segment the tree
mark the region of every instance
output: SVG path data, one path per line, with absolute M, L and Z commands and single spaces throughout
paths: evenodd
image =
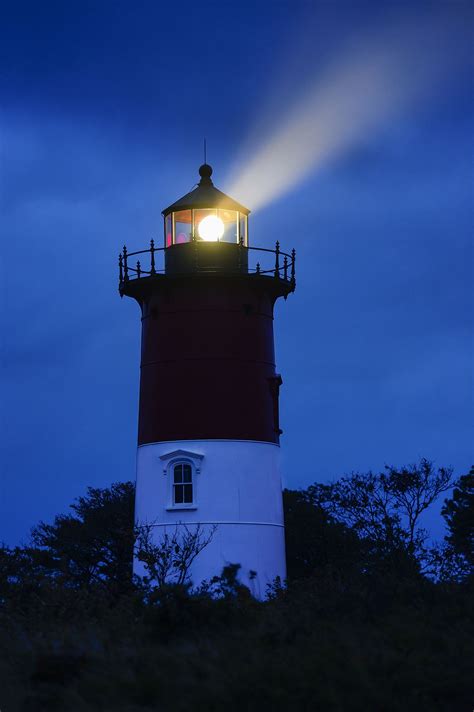
M 456 558 L 465 575 L 473 572 L 474 564 L 474 466 L 468 474 L 460 477 L 454 487 L 451 498 L 447 498 L 442 509 L 442 514 L 445 519 L 449 532 L 445 539 L 450 553 Z
M 285 527 L 287 570 L 289 581 L 308 577 L 330 567 L 332 571 L 347 572 L 360 565 L 361 557 L 361 543 L 356 534 L 343 523 L 335 520 L 320 504 L 313 501 L 306 491 L 284 490 L 283 497 L 285 520 Z
M 165 530 L 156 540 L 153 536 L 153 525 L 141 525 L 137 527 L 136 548 L 136 558 L 144 564 L 146 575 L 142 578 L 147 586 L 151 585 L 159 589 L 169 585 L 186 586 L 190 581 L 190 569 L 194 559 L 210 544 L 218 525 L 211 526 L 207 533 L 200 523 L 191 529 L 184 524 L 180 524 L 175 527 L 172 533 Z
M 394 510 L 401 518 L 409 551 L 414 552 L 419 542 L 425 539 L 425 531 L 420 529 L 420 519 L 422 515 L 440 495 L 451 488 L 453 480 L 453 472 L 451 468 L 440 468 L 436 471 L 431 462 L 423 458 L 419 464 L 400 468 L 386 467 L 386 473 L 380 474 L 380 480 L 383 490 L 387 493 L 389 501 Z
M 41 570 L 38 571 L 38 567 L 36 563 L 37 553 L 35 550 L 29 547 L 18 547 L 11 548 L 3 544 L 0 547 L 0 602 L 3 602 L 18 593 L 20 587 L 23 594 L 36 588 L 44 577 Z
M 132 568 L 134 537 L 134 486 L 132 482 L 112 484 L 109 488 L 102 489 L 89 487 L 86 496 L 80 497 L 71 506 L 74 514 L 58 515 L 52 524 L 41 522 L 32 532 L 33 554 L 36 566 L 41 568 L 45 576 L 64 586 L 77 588 L 95 586 L 105 588 L 110 593 L 118 593 L 130 589 L 132 578 Z
M 329 485 L 316 483 L 308 488 L 306 497 L 310 503 L 320 507 L 334 519 L 350 528 L 363 540 L 371 545 L 373 554 L 380 558 L 397 561 L 399 565 L 412 563 L 423 569 L 429 559 L 426 544 L 428 534 L 421 524 L 421 516 L 435 500 L 452 486 L 453 474 L 450 468 L 435 468 L 429 460 L 422 459 L 419 463 L 400 468 L 386 466 L 384 472 L 377 474 L 370 472 L 365 474 L 353 473 Z
M 112 484 L 109 488 L 88 488 L 86 496 L 80 497 L 70 506 L 74 514 L 57 515 L 51 524 L 42 522 L 32 530 L 31 546 L 11 548 L 0 546 L 0 597 L 9 597 L 16 590 L 24 593 L 53 585 L 58 589 L 92 589 L 106 592 L 109 598 L 133 591 L 135 586 L 132 569 L 134 556 L 145 565 L 146 576 L 142 582 L 156 589 L 168 585 L 187 586 L 189 582 L 190 568 L 195 558 L 210 542 L 217 527 L 210 527 L 208 532 L 200 525 L 191 530 L 184 525 L 171 533 L 165 531 L 159 541 L 152 539 L 152 526 L 134 526 L 134 506 L 135 488 L 132 482 Z

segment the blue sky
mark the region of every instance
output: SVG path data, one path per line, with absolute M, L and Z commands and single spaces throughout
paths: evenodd
M 297 292 L 276 308 L 276 361 L 284 381 L 281 394 L 282 440 L 286 486 L 302 487 L 347 473 L 410 463 L 424 456 L 463 475 L 473 462 L 472 318 L 472 69 L 468 62 L 469 3 L 282 2 L 161 4 L 149 2 L 52 2 L 11 4 L 6 10 L 1 39 L 2 145 L 2 461 L 0 538 L 12 544 L 27 538 L 31 526 L 60 512 L 89 485 L 105 486 L 116 480 L 133 479 L 137 423 L 140 321 L 137 305 L 117 296 L 117 254 L 124 243 L 135 250 L 162 233 L 161 210 L 193 187 L 202 158 L 202 139 L 206 135 L 216 185 L 224 190 L 241 185 L 236 198 L 257 209 L 251 215 L 251 243 L 270 247 L 278 238 L 284 247 L 298 250 Z M 259 191 L 275 172 L 264 156 L 261 183 L 244 180 L 267 141 L 285 188 L 259 202 Z M 370 72 L 380 59 L 376 45 L 395 41 L 396 70 L 373 80 Z M 318 151 L 311 133 L 294 142 L 301 116 L 325 136 Z M 371 70 L 360 86 L 346 80 L 353 59 Z M 304 171 L 297 156 L 302 144 L 312 154 Z M 435 535 L 442 533 L 438 517 L 427 522 Z M 295 159 L 291 180 L 288 150 Z M 282 131 L 291 136 L 286 143 L 278 138 Z

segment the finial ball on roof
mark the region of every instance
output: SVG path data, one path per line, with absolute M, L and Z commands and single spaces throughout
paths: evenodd
M 202 178 L 206 178 L 208 179 L 212 176 L 213 171 L 212 167 L 209 164 L 205 163 L 200 166 L 199 170 L 199 174 Z

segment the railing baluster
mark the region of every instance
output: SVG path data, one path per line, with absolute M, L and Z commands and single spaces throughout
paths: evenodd
M 286 282 L 288 279 L 288 259 L 286 255 L 284 257 L 284 278 Z
M 257 262 L 256 269 L 256 274 L 260 274 L 260 264 L 261 263 Z
M 127 256 L 127 249 L 125 245 L 124 244 L 123 253 L 123 257 L 124 277 L 124 281 L 127 282 L 129 281 L 128 269 Z
M 296 252 L 294 248 L 293 248 L 291 253 L 292 257 L 291 268 L 291 282 L 294 286 L 295 282 L 295 268 Z
M 137 261 L 136 271 L 137 275 L 137 278 L 140 278 L 141 274 L 141 268 L 140 261 Z
M 276 243 L 275 256 L 276 254 L 275 261 L 275 269 L 274 274 L 275 278 L 279 278 L 279 269 L 280 271 L 279 260 L 280 248 L 279 241 L 277 241 Z
M 239 245 L 238 254 L 238 272 L 241 272 L 242 266 L 242 250 L 244 245 L 243 244 L 243 237 L 239 237 L 238 247 Z
M 119 281 L 121 285 L 123 281 L 123 258 L 121 252 L 119 255 Z
M 155 263 L 155 250 L 154 241 L 152 238 L 150 242 L 151 262 L 151 275 L 152 275 L 156 274 Z

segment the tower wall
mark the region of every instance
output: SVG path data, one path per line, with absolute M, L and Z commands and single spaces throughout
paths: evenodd
M 276 297 L 272 278 L 256 280 L 254 276 L 187 276 L 183 278 L 167 277 L 142 303 L 142 339 L 138 444 L 171 440 L 206 439 L 252 440 L 279 443 L 278 393 L 281 380 L 275 372 L 273 332 L 273 305 Z
M 194 585 L 220 574 L 226 564 L 240 564 L 239 579 L 248 586 L 257 597 L 264 598 L 267 584 L 279 576 L 283 581 L 286 575 L 283 513 L 281 492 L 280 449 L 277 444 L 236 440 L 185 440 L 142 445 L 138 448 L 137 463 L 136 518 L 139 524 L 152 524 L 152 536 L 157 543 L 165 530 L 170 534 L 182 531 L 184 523 L 191 531 L 199 523 L 206 534 L 215 524 L 217 528 L 211 542 L 198 556 L 191 568 L 191 577 Z M 195 474 L 195 500 L 192 507 L 179 509 L 172 506 L 172 475 L 168 459 L 199 458 L 199 472 Z M 136 563 L 136 571 L 140 573 L 140 564 Z

